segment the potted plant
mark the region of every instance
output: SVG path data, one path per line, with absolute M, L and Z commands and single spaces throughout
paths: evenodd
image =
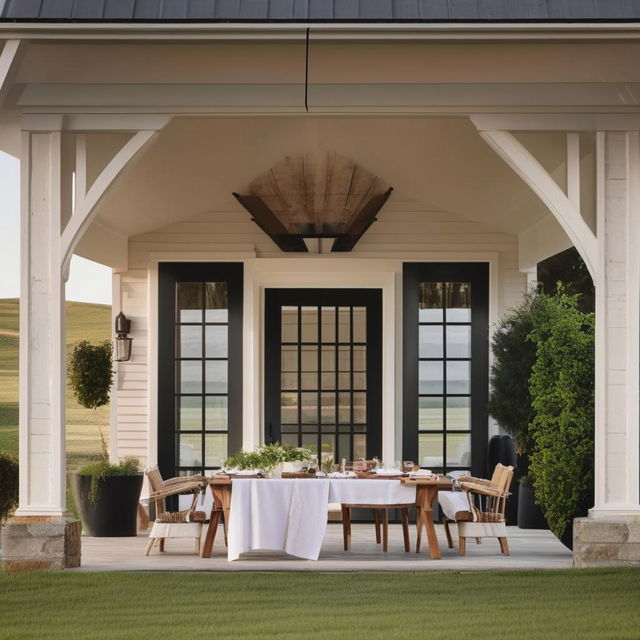
M 278 443 L 271 443 L 273 444 L 262 445 L 252 452 L 240 451 L 228 458 L 225 462 L 225 468 L 229 469 L 250 470 L 252 469 L 260 471 L 266 475 L 279 477 L 284 469 L 284 464 L 303 463 L 310 461 L 311 455 L 308 450 Z
M 534 328 L 538 298 L 535 292 L 530 292 L 521 305 L 498 323 L 493 333 L 491 347 L 493 358 L 490 377 L 491 389 L 488 411 L 506 433 L 513 438 L 516 447 L 517 461 L 511 506 L 512 513 L 517 513 L 518 526 L 522 528 L 547 528 L 546 522 L 538 505 L 536 505 L 533 487 L 527 482 L 529 459 L 535 444 L 530 432 L 530 425 L 535 417 L 529 385 L 529 380 L 536 357 L 536 345 L 528 338 Z
M 72 476 L 72 488 L 74 499 L 82 521 L 84 532 L 91 536 L 102 537 L 135 536 L 137 532 L 137 513 L 143 478 L 137 458 L 126 458 L 116 463 L 110 462 L 108 449 L 101 426 L 97 418 L 97 409 L 108 404 L 113 377 L 111 342 L 107 341 L 95 345 L 83 340 L 75 346 L 70 359 L 68 372 L 70 385 L 79 404 L 83 407 L 93 409 L 101 440 L 101 453 Z

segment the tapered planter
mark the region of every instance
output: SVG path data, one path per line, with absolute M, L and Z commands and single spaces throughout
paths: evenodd
M 535 502 L 534 487 L 520 483 L 519 487 L 518 508 L 518 527 L 524 529 L 548 529 L 549 527 L 540 507 Z
M 137 532 L 137 512 L 143 481 L 143 474 L 128 476 L 109 476 L 99 480 L 98 494 L 95 502 L 91 501 L 89 496 L 92 476 L 75 474 L 72 477 L 72 487 L 74 499 L 82 521 L 84 534 L 95 537 L 116 537 L 135 536 Z

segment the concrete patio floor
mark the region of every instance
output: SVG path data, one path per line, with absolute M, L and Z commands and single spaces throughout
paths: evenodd
M 373 524 L 358 524 L 353 526 L 351 551 L 343 551 L 342 530 L 340 523 L 329 523 L 319 560 L 315 561 L 302 560 L 279 552 L 258 551 L 243 555 L 238 561 L 228 562 L 222 534 L 217 536 L 211 558 L 203 559 L 195 555 L 193 540 L 168 540 L 163 554 L 155 548 L 148 557 L 144 556 L 148 533 L 143 533 L 131 538 L 82 538 L 82 566 L 74 571 L 347 571 L 420 571 L 439 570 L 456 571 L 562 569 L 572 567 L 572 554 L 548 531 L 507 528 L 511 553 L 509 557 L 501 556 L 497 539 L 484 539 L 480 545 L 468 540 L 466 557 L 458 556 L 455 527 L 451 527 L 456 549 L 447 549 L 443 526 L 436 525 L 442 556 L 441 560 L 431 560 L 424 546 L 419 556 L 415 552 L 415 538 L 412 531 L 412 553 L 404 553 L 400 525 L 390 525 L 389 538 L 389 550 L 386 554 L 376 542 Z

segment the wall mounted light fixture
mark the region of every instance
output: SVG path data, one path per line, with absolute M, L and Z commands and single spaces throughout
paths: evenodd
M 115 342 L 115 361 L 120 362 L 129 361 L 131 357 L 132 338 L 128 337 L 128 333 L 130 332 L 130 322 L 121 311 L 117 316 L 115 320 L 115 331 L 117 335 Z

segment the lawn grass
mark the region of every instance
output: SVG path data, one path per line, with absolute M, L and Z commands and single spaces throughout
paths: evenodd
M 19 303 L 17 299 L 0 299 L 0 450 L 18 455 L 18 387 Z M 70 389 L 66 389 L 66 404 L 67 430 L 66 434 L 67 458 L 67 470 L 72 473 L 87 460 L 95 456 L 100 450 L 98 423 L 102 424 L 105 437 L 108 442 L 109 432 L 109 407 L 104 407 L 98 410 L 95 418 L 93 411 L 82 408 L 76 402 Z M 111 308 L 105 305 L 89 304 L 74 302 L 66 302 L 67 339 L 67 353 L 69 354 L 74 344 L 84 339 L 95 342 L 109 339 L 111 334 Z
M 0 637 L 14 640 L 44 636 L 51 640 L 60 638 L 127 639 L 241 638 L 245 639 L 300 638 L 307 640 L 342 638 L 430 638 L 441 640 L 500 638 L 553 639 L 640 638 L 640 571 L 629 569 L 530 572 L 426 573 L 383 574 L 379 573 L 328 574 L 324 573 L 92 573 L 0 574 Z

